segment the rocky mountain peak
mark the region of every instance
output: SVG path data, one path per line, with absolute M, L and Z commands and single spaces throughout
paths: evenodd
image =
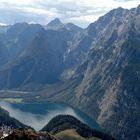
M 48 26 L 58 26 L 63 24 L 60 20 L 59 18 L 55 18 L 55 19 L 48 23 Z

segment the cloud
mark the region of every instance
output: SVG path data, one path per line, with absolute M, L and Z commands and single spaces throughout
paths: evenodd
M 132 0 L 115 0 L 113 1 L 122 2 L 132 1 L 134 0 Z
M 84 27 L 88 25 L 89 23 L 93 22 L 106 13 L 110 10 L 114 8 L 120 7 L 120 6 L 124 8 L 130 8 L 135 7 L 139 4 L 139 0 L 77 0 L 79 1 L 71 0 L 55 0 L 55 2 L 51 0 L 2 0 L 0 2 L 0 23 L 14 24 L 16 22 L 24 22 L 22 21 L 31 22 L 36 22 L 42 24 L 46 24 L 51 20 L 56 17 L 60 18 L 63 22 L 74 22 L 74 23 Z

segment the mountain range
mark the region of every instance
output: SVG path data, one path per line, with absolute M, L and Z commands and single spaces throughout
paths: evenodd
M 100 18 L 95 22 L 90 24 L 85 30 L 71 23 L 66 24 L 62 23 L 59 19 L 55 19 L 45 26 L 37 24 L 17 23 L 17 24 L 4 27 L 0 27 L 0 89 L 5 90 L 32 91 L 39 95 L 38 100 L 49 99 L 49 100 L 65 102 L 81 110 L 86 113 L 97 121 L 105 131 L 110 133 L 119 140 L 131 140 L 133 139 L 138 140 L 140 137 L 140 109 L 140 59 L 140 6 L 129 10 L 127 9 L 119 8 L 112 10 Z M 34 98 L 34 93 L 29 96 Z

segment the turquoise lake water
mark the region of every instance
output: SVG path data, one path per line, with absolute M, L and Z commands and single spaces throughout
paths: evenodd
M 11 116 L 15 118 L 21 122 L 32 127 L 37 130 L 39 130 L 43 128 L 51 119 L 57 115 L 62 114 L 68 114 L 73 116 L 85 123 L 89 125 L 91 127 L 96 129 L 101 130 L 99 126 L 96 121 L 95 121 L 88 116 L 84 113 L 78 110 L 73 108 L 68 105 L 61 103 L 46 102 L 44 103 L 12 103 L 1 101 L 0 103 L 0 107 L 1 106 L 9 112 Z

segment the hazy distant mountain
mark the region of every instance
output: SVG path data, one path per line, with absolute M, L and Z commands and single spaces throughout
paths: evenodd
M 61 19 L 56 18 L 55 19 L 48 23 L 47 26 L 44 27 L 45 29 L 50 30 L 59 30 L 64 28 L 68 30 L 69 30 L 72 35 L 75 33 L 79 32 L 83 30 L 81 27 L 74 25 L 76 24 L 70 23 L 63 23 L 59 20 Z
M 50 84 L 54 83 L 59 82 L 60 76 L 63 71 L 64 71 L 65 67 L 64 60 L 64 56 L 69 47 L 69 43 L 72 39 L 74 35 L 78 32 L 82 30 L 81 28 L 73 24 L 67 23 L 69 24 L 63 24 L 59 19 L 55 19 L 48 24 L 48 26 L 52 28 L 45 30 L 41 25 L 37 24 L 18 23 L 12 26 L 5 32 L 0 34 L 0 41 L 2 41 L 0 49 L 1 57 L 0 55 L 2 62 L 1 60 L 2 67 L 0 70 L 0 88 L 15 88 L 29 84 L 41 85 L 44 84 Z M 55 28 L 57 26 L 61 26 L 59 25 L 63 25 L 65 27 L 55 30 L 51 27 Z
M 42 25 L 34 24 L 30 25 L 26 23 L 18 23 L 12 26 L 10 26 L 6 32 L 0 33 L 0 41 L 2 45 L 1 44 L 0 48 L 2 47 L 4 51 L 3 50 L 3 55 L 5 55 L 1 58 L 5 59 L 5 63 L 11 61 L 17 57 L 22 51 L 29 46 L 30 46 L 30 45 L 32 41 L 37 35 L 42 29 L 43 31 L 43 27 L 40 26 Z
M 59 81 L 59 77 L 61 73 L 63 70 L 63 56 L 68 46 L 67 42 L 71 39 L 71 36 L 69 31 L 65 29 L 59 30 L 58 31 L 52 30 L 45 30 L 39 25 L 25 25 L 29 28 L 28 30 L 24 30 L 24 35 L 22 31 L 22 38 L 19 39 L 19 42 L 17 42 L 17 46 L 18 52 L 16 50 L 17 57 L 12 60 L 9 61 L 8 64 L 4 65 L 2 69 L 0 71 L 0 87 L 3 88 L 14 88 L 31 83 L 36 84 L 40 84 L 55 83 Z M 16 32 L 12 32 L 13 28 L 18 28 L 17 25 L 13 25 L 15 26 L 10 28 L 10 32 L 8 29 L 8 34 L 13 33 L 12 37 L 17 35 L 19 37 Z M 33 33 L 32 29 L 36 30 L 36 35 L 35 33 L 30 35 L 30 32 Z M 12 55 L 16 53 L 10 52 L 13 53 Z
M 56 18 L 55 19 L 48 23 L 47 26 L 52 27 L 59 26 L 63 26 L 63 23 L 59 20 L 61 19 Z

